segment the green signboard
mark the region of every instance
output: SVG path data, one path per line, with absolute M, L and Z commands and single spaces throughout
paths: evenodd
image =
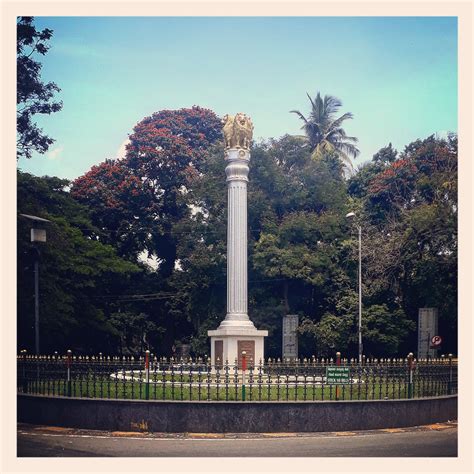
M 350 384 L 349 371 L 349 367 L 333 366 L 327 366 L 326 369 L 326 384 Z

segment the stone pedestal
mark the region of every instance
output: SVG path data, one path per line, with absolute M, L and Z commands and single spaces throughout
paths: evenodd
M 220 327 L 216 330 L 207 331 L 211 339 L 211 357 L 212 365 L 218 366 L 227 363 L 232 367 L 237 361 L 240 368 L 242 351 L 246 352 L 247 365 L 254 363 L 257 367 L 260 363 L 264 364 L 264 337 L 268 335 L 268 331 L 264 330 L 246 330 L 242 328 L 228 329 L 221 329 Z
M 217 329 L 207 332 L 211 339 L 211 358 L 213 366 L 227 362 L 231 365 L 235 364 L 236 358 L 240 361 L 241 351 L 246 351 L 248 362 L 252 358 L 254 363 L 264 362 L 264 337 L 268 335 L 268 330 L 257 330 L 248 316 L 247 279 L 247 188 L 250 154 L 247 148 L 231 148 L 226 151 L 225 159 L 228 163 L 225 170 L 227 175 L 228 193 L 227 259 L 227 313 L 225 318 Z

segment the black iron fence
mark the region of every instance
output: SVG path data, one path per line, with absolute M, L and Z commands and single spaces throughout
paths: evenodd
M 31 356 L 23 353 L 17 357 L 17 384 L 19 393 L 59 396 L 118 399 L 216 401 L 287 401 L 372 400 L 417 398 L 457 394 L 457 360 L 450 356 L 437 359 L 413 359 L 411 355 L 405 359 L 364 359 L 362 363 L 352 359 L 319 359 L 315 358 L 286 361 L 271 359 L 256 364 L 251 360 L 243 365 L 235 361 L 231 364 L 227 361 L 212 366 L 210 359 L 176 359 L 158 358 L 148 354 L 138 357 L 77 356 L 70 354 L 63 356 Z

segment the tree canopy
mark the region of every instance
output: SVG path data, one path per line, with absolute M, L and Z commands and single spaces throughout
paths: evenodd
M 93 223 L 110 234 L 107 243 L 117 242 L 122 256 L 135 259 L 141 251 L 161 260 L 160 272 L 169 277 L 175 267 L 177 240 L 172 231 L 175 224 L 191 213 L 186 194 L 199 177 L 208 148 L 222 136 L 220 121 L 212 111 L 198 107 L 173 111 L 164 110 L 144 119 L 136 125 L 127 146 L 126 157 L 122 160 L 108 160 L 92 169 L 73 183 L 72 196 L 91 207 Z
M 333 153 L 348 167 L 352 167 L 351 158 L 355 158 L 359 155 L 359 151 L 355 144 L 358 142 L 357 138 L 348 136 L 342 126 L 343 122 L 353 118 L 353 114 L 348 112 L 336 118 L 335 116 L 343 103 L 337 98 L 330 95 L 326 95 L 322 98 L 319 91 L 314 99 L 308 93 L 307 95 L 311 105 L 311 109 L 308 118 L 298 110 L 292 110 L 291 113 L 295 113 L 304 122 L 302 128 L 305 133 L 304 138 L 309 145 L 313 157 L 317 159 L 329 154 Z
M 47 233 L 47 243 L 30 243 L 30 221 L 18 215 L 18 343 L 20 348 L 33 348 L 34 303 L 33 265 L 39 251 L 41 308 L 40 312 L 41 346 L 44 351 L 65 350 L 73 347 L 87 351 L 116 350 L 115 334 L 107 303 L 107 295 L 123 292 L 130 283 L 132 277 L 141 271 L 137 265 L 119 258 L 113 246 L 103 244 L 93 237 L 96 230 L 90 220 L 88 209 L 75 201 L 65 189 L 69 181 L 51 177 L 35 177 L 27 173 L 18 172 L 18 213 L 32 215 L 51 220 L 45 226 Z
M 33 120 L 33 116 L 39 114 L 51 114 L 62 109 L 62 101 L 54 101 L 54 94 L 60 91 L 59 87 L 53 82 L 43 83 L 41 77 L 42 64 L 36 59 L 34 54 L 45 55 L 50 47 L 48 43 L 54 32 L 48 28 L 38 31 L 34 25 L 34 17 L 18 17 L 17 24 L 17 159 L 22 156 L 27 158 L 31 158 L 33 151 L 44 154 L 55 140 L 48 136 Z
M 346 179 L 340 152 L 335 148 L 319 147 L 318 156 L 299 137 L 288 136 L 252 143 L 248 192 L 249 314 L 257 327 L 270 331 L 266 343 L 266 356 L 281 357 L 282 315 L 300 315 L 300 355 L 328 356 L 339 350 L 349 357 L 357 354 L 358 297 L 357 292 L 357 235 L 344 215 L 355 210 L 362 226 L 363 328 L 364 354 L 391 358 L 415 350 L 418 308 L 432 306 L 440 310 L 440 332 L 446 341 L 443 350 L 457 352 L 457 139 L 454 135 L 445 140 L 430 137 L 412 142 L 400 153 L 389 144 Z M 19 211 L 53 219 L 52 239 L 42 248 L 45 325 L 51 336 L 62 334 L 64 344 L 95 348 L 104 340 L 112 352 L 128 353 L 149 348 L 156 354 L 170 355 L 173 345 L 190 344 L 194 355 L 209 355 L 207 330 L 216 328 L 225 315 L 226 293 L 226 235 L 227 199 L 220 119 L 209 109 L 196 108 L 160 111 L 144 119 L 133 129 L 125 158 L 106 160 L 75 180 L 67 193 L 65 181 L 19 174 Z M 27 344 L 31 337 L 31 272 L 25 223 L 19 225 L 19 344 Z M 320 112 L 336 131 L 343 120 L 333 118 L 340 101 L 324 100 L 318 96 L 312 104 L 322 106 Z M 142 263 L 146 256 L 157 257 L 156 269 Z

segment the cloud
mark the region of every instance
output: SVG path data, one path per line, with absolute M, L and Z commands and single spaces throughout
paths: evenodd
M 119 158 L 124 158 L 126 154 L 126 145 L 131 142 L 130 141 L 128 138 L 122 142 L 116 153 L 116 157 Z
M 50 160 L 59 160 L 63 151 L 64 147 L 63 146 L 59 146 L 54 148 L 46 154 L 47 158 Z

